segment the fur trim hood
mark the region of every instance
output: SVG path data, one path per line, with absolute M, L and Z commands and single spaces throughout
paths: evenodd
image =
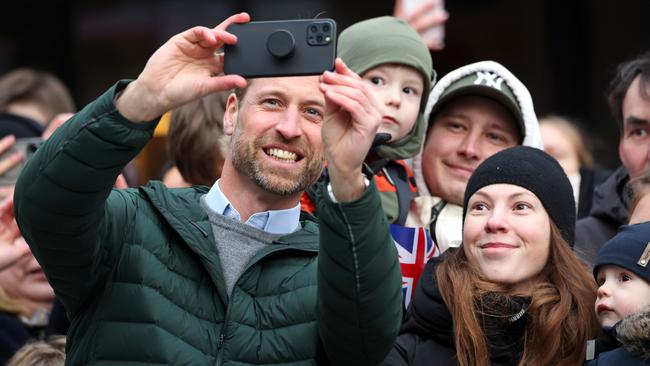
M 616 328 L 616 337 L 618 342 L 622 345 L 624 349 L 630 353 L 646 360 L 650 360 L 650 305 L 640 311 L 630 315 L 621 321 Z

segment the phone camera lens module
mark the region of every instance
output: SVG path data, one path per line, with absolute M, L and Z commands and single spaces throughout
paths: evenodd
M 307 43 L 311 46 L 326 46 L 331 44 L 335 39 L 335 35 L 336 31 L 335 24 L 321 20 L 307 23 L 306 32 L 306 39 Z

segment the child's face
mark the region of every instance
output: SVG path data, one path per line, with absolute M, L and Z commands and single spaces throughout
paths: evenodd
M 599 286 L 595 306 L 597 316 L 602 326 L 612 326 L 627 316 L 650 304 L 650 284 L 632 272 L 615 265 L 605 265 L 599 269 L 597 277 L 597 282 Z
M 416 123 L 423 91 L 423 82 L 421 74 L 411 67 L 394 64 L 384 64 L 371 69 L 365 72 L 362 78 L 371 85 L 371 89 L 382 107 L 381 112 L 383 119 L 378 132 L 391 134 L 391 141 L 396 141 L 406 136 Z

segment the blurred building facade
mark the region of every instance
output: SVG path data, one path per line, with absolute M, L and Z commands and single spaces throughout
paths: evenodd
M 451 15 L 446 30 L 446 49 L 433 54 L 434 64 L 439 76 L 466 63 L 490 59 L 504 64 L 527 85 L 533 97 L 538 115 L 553 113 L 571 116 L 579 121 L 597 139 L 593 148 L 597 161 L 610 168 L 619 165 L 617 150 L 618 131 L 606 103 L 606 90 L 616 65 L 650 48 L 650 38 L 645 30 L 646 14 L 650 14 L 650 3 L 646 0 L 624 0 L 616 2 L 581 0 L 568 1 L 550 0 L 446 0 L 446 6 Z M 244 10 L 250 12 L 254 20 L 325 17 L 337 19 L 340 30 L 359 20 L 392 13 L 393 1 L 289 0 L 208 1 L 204 0 L 160 1 L 53 1 L 37 6 L 30 2 L 15 2 L 4 4 L 5 9 L 0 15 L 0 75 L 15 67 L 28 66 L 51 71 L 64 80 L 73 92 L 77 105 L 83 106 L 119 79 L 136 77 L 151 53 L 173 34 L 194 25 L 213 26 L 233 12 Z

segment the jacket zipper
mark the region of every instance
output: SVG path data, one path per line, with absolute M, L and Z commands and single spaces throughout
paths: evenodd
M 222 366 L 223 362 L 223 358 L 222 356 L 225 343 L 225 339 L 227 332 L 227 325 L 229 317 L 232 299 L 232 294 L 228 294 L 228 302 L 226 312 L 220 334 L 217 343 L 218 350 L 217 361 L 216 366 Z M 301 251 L 312 252 L 318 252 L 318 250 L 300 249 L 288 247 L 285 242 L 276 241 L 271 245 L 285 245 L 282 247 L 274 248 L 265 253 L 261 256 L 252 261 L 247 265 L 242 273 L 233 286 L 233 290 L 236 288 L 241 278 L 246 274 L 249 269 L 260 261 L 267 256 L 271 254 L 279 251 L 292 249 Z
M 429 223 L 429 229 L 431 237 L 434 243 L 437 243 L 436 231 L 436 226 L 438 217 L 447 204 L 447 202 L 443 200 L 439 202 L 431 208 L 431 217 Z
M 222 355 L 223 354 L 222 349 L 225 339 L 225 334 L 224 330 L 226 322 L 224 320 L 224 325 L 221 330 L 221 332 L 219 336 L 217 345 L 218 349 L 217 361 L 216 364 L 217 366 L 221 366 L 223 362 Z

